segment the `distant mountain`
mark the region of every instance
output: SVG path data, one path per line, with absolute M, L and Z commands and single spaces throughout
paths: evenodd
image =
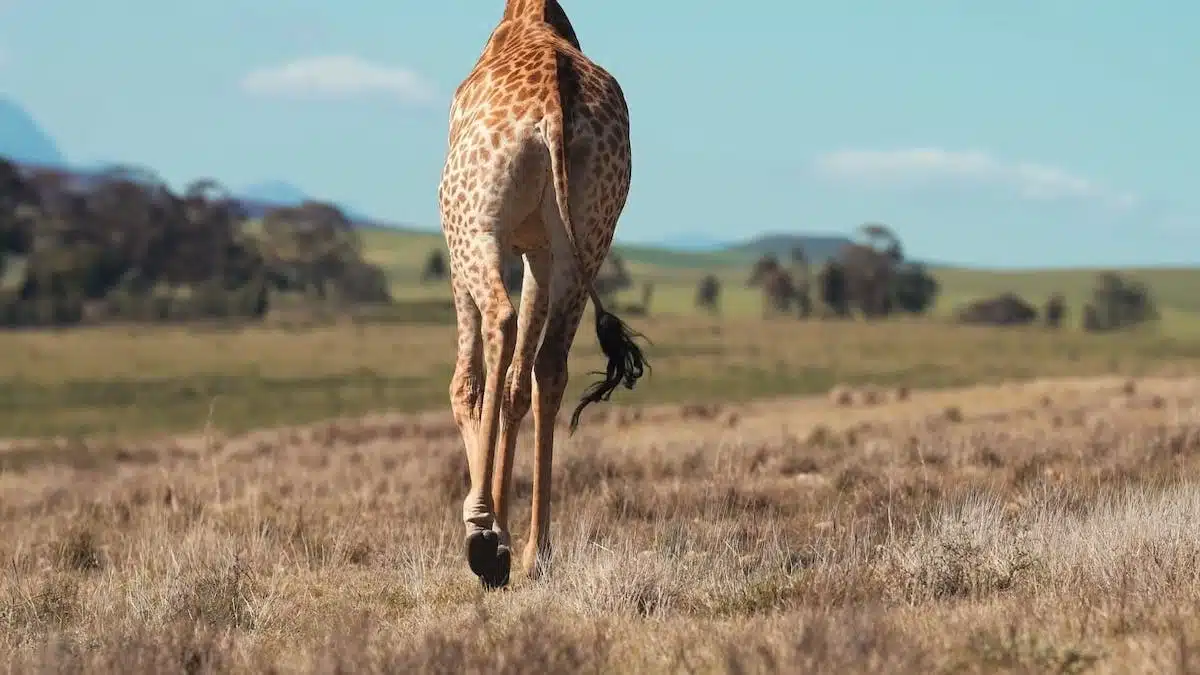
M 781 234 L 783 233 L 761 235 L 740 244 L 729 246 L 726 250 L 737 253 L 758 255 L 773 254 L 781 258 L 788 257 L 792 249 L 798 246 L 803 247 L 809 260 L 813 262 L 820 262 L 832 257 L 844 246 L 854 242 L 848 236 L 836 235 Z
M 853 242 L 849 237 L 834 235 L 791 234 L 767 234 L 738 243 L 722 242 L 714 238 L 701 235 L 677 235 L 661 239 L 657 243 L 635 244 L 621 244 L 616 247 L 627 261 L 642 264 L 651 264 L 664 267 L 738 267 L 750 265 L 762 255 L 771 254 L 786 260 L 795 246 L 803 246 L 810 261 L 819 264 L 837 254 L 844 245 Z
M 648 246 L 678 251 L 695 252 L 714 252 L 727 249 L 731 246 L 729 241 L 703 235 L 676 235 L 662 239 Z
M 727 257 L 731 261 L 757 257 L 766 254 L 773 254 L 782 258 L 787 258 L 794 247 L 802 246 L 811 259 L 819 262 L 835 255 L 842 246 L 853 242 L 849 237 L 837 235 L 791 234 L 776 233 L 760 235 L 742 242 L 733 242 L 703 235 L 674 235 L 650 244 L 637 245 L 633 248 L 655 249 L 681 253 L 710 254 Z
M 275 180 L 256 183 L 238 191 L 238 195 L 249 200 L 259 201 L 288 206 L 298 205 L 312 198 L 305 191 L 293 184 L 283 181 Z
M 59 167 L 66 167 L 67 160 L 54 141 L 37 123 L 29 113 L 14 101 L 0 97 L 0 156 L 4 156 L 22 163 Z
M 52 138 L 21 105 L 11 99 L 0 97 L 0 155 L 14 161 L 27 169 L 44 168 L 61 169 L 73 177 L 78 187 L 87 189 L 101 173 L 117 165 L 111 162 L 97 161 L 72 166 Z M 255 184 L 235 193 L 252 217 L 259 217 L 275 206 L 293 206 L 314 198 L 303 190 L 285 181 L 273 180 Z M 370 227 L 383 224 L 345 205 L 339 205 L 348 218 L 357 225 Z
M 294 184 L 280 180 L 266 180 L 234 191 L 236 197 L 241 200 L 251 217 L 260 217 L 272 208 L 283 206 L 297 206 L 307 201 L 314 200 L 325 201 L 314 197 Z M 338 204 L 347 218 L 357 225 L 364 226 L 383 225 L 377 221 L 347 206 Z
M 685 234 L 668 236 L 658 243 L 622 247 L 634 258 L 679 263 L 700 256 L 714 264 L 739 264 L 767 253 L 786 258 L 794 247 L 802 245 L 812 261 L 819 262 L 830 257 L 851 240 L 844 235 L 767 234 L 739 243 L 702 235 Z M 73 177 L 77 185 L 85 189 L 94 182 L 102 171 L 113 166 L 110 162 L 93 162 L 71 166 L 50 135 L 44 131 L 27 111 L 14 101 L 0 96 L 0 155 L 13 159 L 28 169 L 36 167 L 62 169 Z M 252 218 L 259 218 L 274 207 L 295 206 L 309 200 L 326 201 L 285 180 L 265 180 L 232 192 Z M 390 227 L 410 231 L 438 231 L 404 224 L 386 224 L 343 204 L 338 204 L 350 221 L 360 227 Z

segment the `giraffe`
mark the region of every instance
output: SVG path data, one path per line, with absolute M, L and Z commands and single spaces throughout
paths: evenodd
M 535 463 L 530 529 L 521 563 L 529 578 L 541 578 L 550 559 L 550 495 L 555 423 L 568 381 L 567 358 L 589 298 L 595 309 L 595 333 L 608 365 L 603 377 L 585 390 L 569 421 L 573 434 L 585 405 L 606 400 L 620 384 L 631 390 L 649 365 L 634 338 L 641 336 L 605 308 L 592 283 L 610 249 L 617 222 L 625 204 L 631 180 L 629 113 L 622 89 L 614 77 L 583 54 L 571 22 L 557 0 L 506 0 L 503 14 L 471 71 L 456 89 L 450 108 L 449 143 L 438 192 L 443 233 L 450 253 L 451 282 L 457 318 L 457 359 L 449 390 L 452 411 L 466 450 L 470 481 L 462 512 L 467 563 L 486 590 L 507 586 L 510 574 L 509 489 L 519 426 L 532 407 Z M 514 307 L 502 282 L 501 258 L 506 253 L 519 253 L 525 262 L 519 308 Z

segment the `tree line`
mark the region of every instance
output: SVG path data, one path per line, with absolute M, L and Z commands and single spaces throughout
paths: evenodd
M 802 247 L 793 248 L 786 263 L 773 254 L 765 254 L 754 263 L 745 285 L 762 290 L 764 317 L 794 313 L 801 319 L 817 315 L 845 318 L 856 312 L 869 319 L 881 318 L 900 313 L 923 314 L 932 308 L 940 290 L 937 280 L 923 264 L 905 259 L 901 242 L 888 227 L 877 224 L 867 224 L 860 228 L 861 241 L 848 244 L 835 256 L 827 260 L 816 270 Z M 698 283 L 695 298 L 695 307 L 714 313 L 719 311 L 720 281 L 715 274 L 707 274 Z
M 98 321 L 169 321 L 212 318 L 258 318 L 285 295 L 321 303 L 390 302 L 385 273 L 364 260 L 356 229 L 336 206 L 316 201 L 271 210 L 259 221 L 250 220 L 242 204 L 213 180 L 197 180 L 177 194 L 152 173 L 138 168 L 117 167 L 89 177 L 50 169 L 30 169 L 0 157 L 0 327 L 66 325 Z
M 901 241 L 892 230 L 883 224 L 869 223 L 859 227 L 859 241 L 847 244 L 815 272 L 802 247 L 793 248 L 786 264 L 775 255 L 765 254 L 752 266 L 746 285 L 762 289 L 764 317 L 793 313 L 802 320 L 817 314 L 844 319 L 856 313 L 869 320 L 901 314 L 924 315 L 933 308 L 942 289 L 938 281 L 923 264 L 906 259 Z M 1157 320 L 1160 316 L 1150 289 L 1145 284 L 1114 271 L 1098 272 L 1090 297 L 1083 304 L 1079 313 L 1081 328 L 1088 332 L 1107 332 Z M 1021 325 L 1041 321 L 1050 328 L 1061 328 L 1070 316 L 1065 296 L 1058 292 L 1050 293 L 1041 310 L 1016 294 L 1009 292 L 971 302 L 953 314 L 960 323 L 996 325 Z M 708 274 L 697 284 L 695 306 L 715 314 L 719 309 L 720 282 L 715 274 Z
M 317 201 L 269 210 L 261 219 L 249 219 L 243 204 L 211 179 L 197 180 L 175 194 L 153 172 L 122 166 L 88 177 L 61 171 L 23 167 L 0 157 L 0 327 L 65 325 L 102 321 L 173 321 L 213 318 L 260 318 L 284 301 L 340 307 L 366 303 L 391 303 L 385 272 L 365 261 L 357 229 L 335 205 Z M 867 319 L 929 312 L 941 291 L 938 281 L 922 264 L 906 259 L 900 239 L 885 225 L 872 223 L 859 227 L 859 239 L 816 269 L 802 248 L 791 250 L 787 262 L 766 254 L 752 266 L 746 284 L 762 289 L 764 315 L 848 317 L 857 312 Z M 1148 287 L 1112 272 L 1099 275 L 1092 297 L 1080 310 L 1081 325 L 1088 331 L 1104 331 L 1153 320 L 1159 316 Z M 995 324 L 1029 323 L 1038 319 L 1038 309 L 1012 293 L 979 300 L 955 312 L 961 322 Z M 623 259 L 613 251 L 594 282 L 598 292 L 609 303 L 634 283 Z M 710 273 L 696 287 L 696 307 L 717 312 L 721 282 Z M 442 250 L 432 250 L 420 277 L 426 283 L 445 280 L 448 270 Z M 1048 325 L 1060 326 L 1067 315 L 1065 299 L 1054 293 L 1040 314 Z M 503 277 L 511 292 L 519 294 L 524 272 L 520 257 L 507 255 Z M 642 302 L 628 309 L 648 313 L 653 284 L 642 287 Z

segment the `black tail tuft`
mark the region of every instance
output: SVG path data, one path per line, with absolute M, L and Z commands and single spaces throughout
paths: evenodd
M 634 341 L 635 337 L 645 337 L 630 328 L 615 315 L 597 306 L 596 311 L 596 333 L 602 351 L 608 360 L 607 369 L 603 379 L 592 384 L 584 393 L 571 418 L 570 429 L 572 434 L 577 428 L 582 410 L 591 403 L 608 400 L 614 390 L 623 383 L 627 389 L 633 389 L 636 382 L 643 374 L 644 370 L 649 368 L 641 349 Z

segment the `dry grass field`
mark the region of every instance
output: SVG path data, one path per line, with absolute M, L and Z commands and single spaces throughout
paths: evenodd
M 1200 321 L 1185 273 L 1154 273 L 1165 319 L 1160 325 L 1114 335 L 955 326 L 941 319 L 865 322 L 760 320 L 758 294 L 743 287 L 743 268 L 723 267 L 729 309 L 721 319 L 698 316 L 689 303 L 702 268 L 644 256 L 631 261 L 635 274 L 658 283 L 651 316 L 622 316 L 649 337 L 650 374 L 609 404 L 589 408 L 575 437 L 562 428 L 556 450 L 552 534 L 555 552 L 548 578 L 485 594 L 463 560 L 461 506 L 467 487 L 466 460 L 447 406 L 455 330 L 443 315 L 314 326 L 118 326 L 0 334 L 0 670 L 17 673 L 370 673 L 1171 672 L 1200 672 Z M 948 271 L 952 301 L 1007 289 L 1084 296 L 1091 273 L 1041 277 Z M 387 267 L 402 301 L 441 299 L 445 287 L 419 285 L 414 272 L 436 238 L 369 240 L 370 255 Z M 572 354 L 568 409 L 602 364 L 588 316 Z M 531 433 L 523 434 L 515 475 L 514 550 L 521 550 L 529 516 Z
M 466 487 L 465 462 L 448 412 L 378 415 L 321 425 L 129 442 L 8 443 L 0 486 L 0 661 L 13 673 L 397 672 L 511 673 L 642 672 L 696 673 L 805 672 L 1200 672 L 1200 382 L 1191 377 L 1058 379 L 943 390 L 871 388 L 745 404 L 604 406 L 592 410 L 574 438 L 561 434 L 554 481 L 555 557 L 548 579 L 485 594 L 462 561 L 459 506 Z M 530 454 L 525 434 L 515 473 L 517 546 L 528 518 Z

